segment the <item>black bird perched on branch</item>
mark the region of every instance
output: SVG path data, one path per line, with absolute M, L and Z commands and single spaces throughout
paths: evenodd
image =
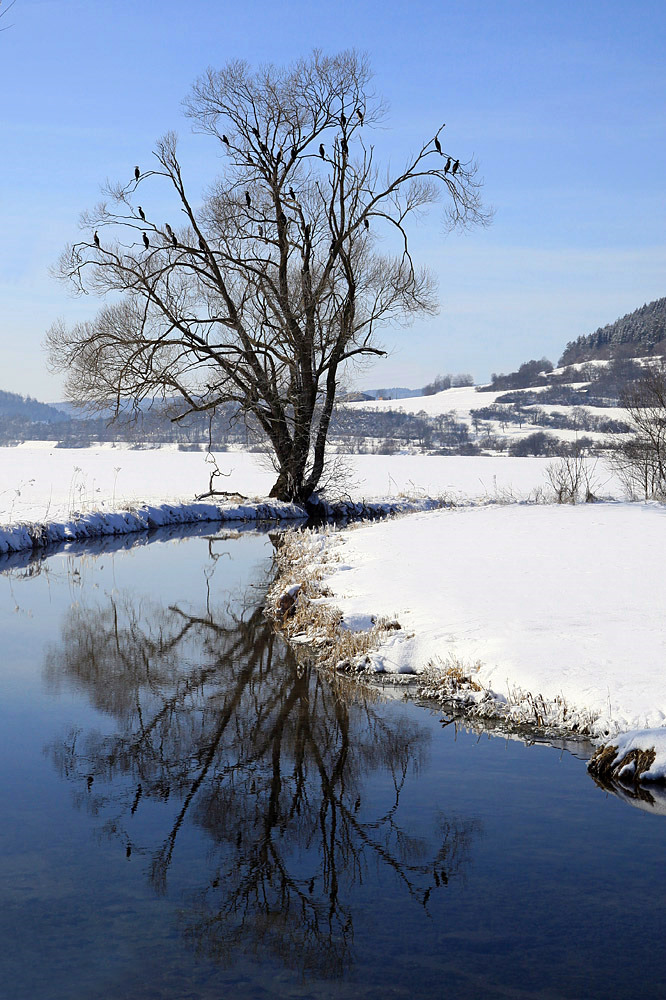
M 364 121 L 364 117 L 363 113 L 360 109 L 356 109 L 356 113 L 360 121 L 360 124 L 363 125 Z
M 230 144 L 230 143 L 228 138 L 225 133 L 222 136 L 222 140 L 228 147 Z
M 141 219 L 145 221 L 145 214 L 141 206 L 139 205 L 137 210 L 139 215 Z
M 435 147 L 437 151 L 440 155 L 443 155 L 442 150 L 441 144 L 438 137 L 436 136 L 434 140 Z
M 149 238 L 145 232 L 141 235 L 143 236 L 143 241 L 146 248 L 147 250 L 150 246 Z
M 347 156 L 348 154 L 348 145 L 346 139 L 342 136 L 341 143 L 341 148 L 343 155 Z
M 175 234 L 171 233 L 171 240 L 174 247 L 178 247 L 178 242 L 176 237 Z
M 99 238 L 98 233 L 99 232 L 95 231 L 93 237 L 94 242 L 97 248 L 101 247 L 100 246 L 100 242 Z
M 452 174 L 454 174 L 455 175 L 458 170 L 460 165 L 460 161 L 456 160 L 454 164 L 453 163 Z
M 282 160 L 282 150 L 281 147 L 278 151 L 276 158 L 276 164 L 280 164 Z
M 451 166 L 452 160 L 451 162 L 451 157 L 448 157 L 445 167 L 444 172 L 446 175 L 451 168 Z
M 364 218 L 363 222 L 365 227 L 367 231 L 368 230 L 370 226 L 369 221 L 367 218 Z
M 325 157 L 325 148 L 323 143 L 322 142 L 319 146 L 319 152 L 322 159 L 326 158 Z
M 346 124 L 347 120 L 343 110 L 342 112 L 341 110 L 341 124 L 343 128 L 347 125 Z
M 251 197 L 248 191 L 246 191 L 245 194 L 246 204 L 248 208 L 251 206 Z
M 198 239 L 200 249 L 205 252 L 206 250 L 206 245 L 202 237 L 200 235 L 199 240 Z
M 289 191 L 289 196 L 294 200 L 296 200 L 296 195 L 294 191 L 293 187 L 290 186 Z
M 135 175 L 135 179 L 137 182 L 140 178 L 141 173 L 138 164 L 135 168 L 134 175 Z
M 294 159 L 297 157 L 297 152 L 298 152 L 296 144 L 292 146 L 291 154 L 291 158 Z
M 172 240 L 174 235 L 172 229 L 169 223 L 168 222 L 165 224 L 165 228 L 168 236 L 169 236 Z

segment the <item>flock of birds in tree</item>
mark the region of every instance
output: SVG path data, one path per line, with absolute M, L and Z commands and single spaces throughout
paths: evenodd
M 458 158 L 454 161 L 448 155 L 444 169 L 445 176 L 450 172 L 452 176 L 456 174 L 461 166 Z M 165 228 L 172 245 L 177 248 L 179 243 L 170 225 L 166 223 Z M 260 140 L 260 134 L 257 128 L 253 127 L 251 131 L 259 142 L 262 152 L 268 153 L 267 147 Z M 439 137 L 437 134 L 434 139 L 435 148 L 440 157 L 444 155 Z M 348 156 L 348 145 L 344 135 L 341 139 L 341 149 L 344 155 Z M 96 229 L 93 236 L 94 245 L 100 250 L 102 244 Z M 140 167 L 136 165 L 134 171 L 135 184 L 139 182 L 141 175 Z M 147 233 L 143 232 L 142 237 L 145 248 L 150 249 L 150 241 Z M 245 198 L 247 209 L 251 207 L 252 199 L 249 191 L 245 191 Z M 143 209 L 140 204 L 136 209 L 141 220 L 146 222 L 146 217 Z M 360 108 L 354 110 L 362 126 L 364 121 L 364 115 Z M 323 161 L 326 155 L 324 143 L 319 144 L 319 155 Z M 201 235 L 199 241 L 199 247 L 203 252 L 207 252 L 207 247 Z M 343 110 L 340 117 L 341 124 L 344 129 L 348 121 Z M 296 200 L 296 195 L 293 186 L 289 186 L 289 195 L 292 200 Z M 282 148 L 276 155 L 276 165 L 282 161 Z M 230 148 L 230 142 L 226 134 L 222 134 L 222 141 Z M 299 154 L 295 144 L 292 148 L 292 160 Z M 264 238 L 264 228 L 260 224 L 258 230 L 260 238 Z M 306 239 L 310 239 L 310 226 L 306 225 L 305 230 Z M 367 231 L 370 226 L 367 216 L 362 222 Z M 282 211 L 279 222 L 286 224 L 286 217 Z M 331 249 L 335 249 L 336 241 L 333 240 Z

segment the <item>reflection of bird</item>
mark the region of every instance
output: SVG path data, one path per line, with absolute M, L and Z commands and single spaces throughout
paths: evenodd
M 145 214 L 141 206 L 138 206 L 138 213 L 141 219 L 145 221 Z
M 435 147 L 437 151 L 440 155 L 443 155 L 442 150 L 441 144 L 438 137 L 436 136 L 434 140 Z
M 446 174 L 451 169 L 451 165 L 452 161 L 451 162 L 451 157 L 448 157 L 445 167 L 444 173 Z
M 150 248 L 150 244 L 149 239 L 146 233 L 145 232 L 141 235 L 143 236 L 143 241 L 146 248 Z
M 126 857 L 128 860 L 131 856 L 132 850 L 131 843 L 128 842 L 126 848 Z
M 230 145 L 228 137 L 227 138 L 226 134 L 223 134 L 222 137 L 222 141 L 228 146 Z
M 326 158 L 325 157 L 325 148 L 323 143 L 322 142 L 319 146 L 319 152 L 322 159 Z
M 456 160 L 454 164 L 453 163 L 452 174 L 454 174 L 455 175 L 459 168 L 460 164 L 459 160 Z
M 138 165 L 136 166 L 135 167 L 135 172 L 134 170 L 135 179 L 137 182 L 140 178 L 140 170 Z
M 248 191 L 246 191 L 245 194 L 246 204 L 248 208 L 251 206 L 251 197 Z
M 99 232 L 95 231 L 93 237 L 94 242 L 97 248 L 101 247 L 100 246 L 100 242 L 99 238 L 98 233 Z

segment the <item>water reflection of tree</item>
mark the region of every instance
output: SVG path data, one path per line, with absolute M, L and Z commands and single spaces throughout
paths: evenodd
M 353 890 L 374 868 L 389 872 L 416 903 L 426 906 L 432 891 L 445 885 L 466 858 L 475 824 L 442 820 L 433 842 L 411 834 L 398 817 L 400 797 L 408 774 L 424 762 L 429 732 L 403 717 L 381 711 L 370 693 L 343 678 L 324 677 L 308 664 L 297 664 L 256 609 L 241 614 L 204 612 L 200 615 L 116 596 L 100 607 L 73 606 L 63 629 L 62 643 L 47 656 L 46 674 L 53 686 L 67 682 L 84 691 L 97 709 L 114 716 L 118 727 L 112 735 L 77 731 L 50 750 L 61 774 L 76 783 L 79 800 L 105 820 L 105 831 L 121 840 L 128 855 L 147 846 L 131 843 L 131 818 L 151 800 L 174 801 L 168 827 L 158 848 L 150 848 L 150 877 L 157 891 L 165 891 L 168 871 L 185 820 L 203 827 L 216 844 L 208 884 L 193 900 L 187 931 L 198 948 L 226 963 L 238 951 L 268 950 L 292 967 L 339 976 L 352 960 Z M 364 778 L 381 772 L 390 777 L 391 800 L 378 816 L 364 804 Z

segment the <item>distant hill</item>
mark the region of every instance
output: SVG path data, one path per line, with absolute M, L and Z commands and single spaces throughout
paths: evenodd
M 0 418 L 21 418 L 32 422 L 52 424 L 64 421 L 68 418 L 55 407 L 38 401 L 30 397 L 24 397 L 20 395 L 0 390 Z
M 612 323 L 598 329 L 593 333 L 568 343 L 559 362 L 560 366 L 600 359 L 619 359 L 666 354 L 666 296 L 645 305 Z

